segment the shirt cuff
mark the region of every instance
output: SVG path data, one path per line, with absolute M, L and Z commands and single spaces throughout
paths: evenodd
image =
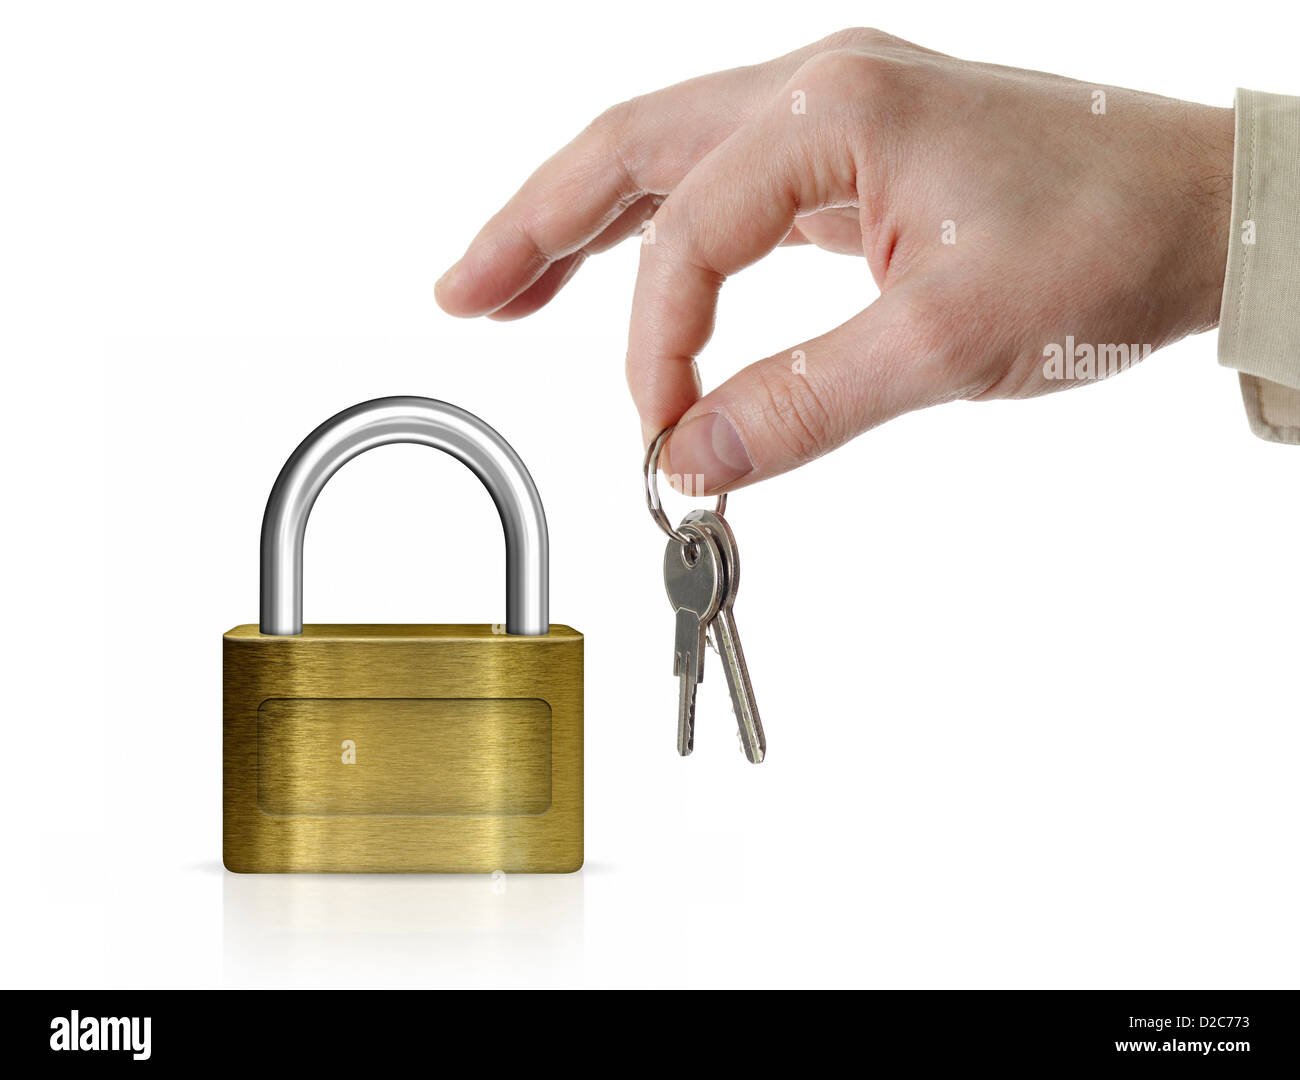
M 1300 98 L 1238 89 L 1235 101 L 1235 134 L 1231 231 L 1221 308 L 1218 353 L 1220 364 L 1238 370 L 1249 420 L 1254 434 L 1271 441 L 1300 445 Z

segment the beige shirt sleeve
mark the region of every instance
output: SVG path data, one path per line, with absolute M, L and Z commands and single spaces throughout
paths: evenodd
M 1249 421 L 1255 434 L 1272 441 L 1300 445 L 1300 98 L 1238 89 L 1236 95 L 1232 225 L 1220 317 L 1218 353 L 1220 364 L 1238 370 Z

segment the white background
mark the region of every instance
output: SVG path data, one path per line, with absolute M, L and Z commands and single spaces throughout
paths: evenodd
M 1233 375 L 1216 367 L 1214 334 L 1181 343 L 1113 382 L 1027 403 L 959 404 L 898 420 L 815 464 L 732 497 L 745 574 L 737 610 L 770 745 L 761 768 L 742 760 L 716 656 L 702 688 L 695 756 L 675 756 L 671 621 L 659 574 L 663 540 L 642 507 L 639 433 L 622 366 L 636 245 L 590 262 L 550 308 L 512 326 L 452 321 L 433 306 L 432 282 L 531 169 L 610 103 L 701 72 L 764 59 L 862 22 L 960 56 L 1044 69 L 1226 106 L 1236 84 L 1295 93 L 1294 27 L 1247 33 L 1221 3 L 957 4 L 702 4 L 694 0 L 638 11 L 594 4 L 6 4 L 0 17 L 0 307 L 5 395 L 2 980 L 13 986 L 860 985 L 895 987 L 1255 987 L 1297 983 L 1297 639 L 1300 452 L 1249 435 Z M 281 462 L 308 430 L 346 404 L 393 392 L 437 396 L 481 414 L 521 452 L 544 495 L 552 537 L 552 617 L 586 633 L 586 869 L 572 877 L 458 878 L 236 877 L 220 868 L 220 633 L 256 616 L 260 510 Z M 349 464 L 319 499 L 306 548 L 308 621 L 494 621 L 502 617 L 501 539 L 490 501 L 467 471 L 445 456 L 397 446 Z M 784 250 L 726 286 L 717 336 L 700 362 L 706 382 L 839 323 L 875 296 L 864 264 L 812 250 Z

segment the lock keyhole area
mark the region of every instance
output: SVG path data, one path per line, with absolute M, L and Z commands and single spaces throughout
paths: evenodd
M 345 765 L 356 765 L 356 744 L 354 740 L 348 739 L 344 739 L 341 744 L 342 753 L 341 758 L 341 763 Z

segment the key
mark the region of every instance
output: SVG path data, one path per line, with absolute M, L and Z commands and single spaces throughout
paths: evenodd
M 664 557 L 664 577 L 665 587 L 677 617 L 674 654 L 674 673 L 679 679 L 678 729 L 677 742 L 679 755 L 688 756 L 693 750 L 696 688 L 703 678 L 705 632 L 717 611 L 723 584 L 722 560 L 715 541 L 702 531 L 691 538 L 693 542 L 690 547 L 670 538 Z
M 765 758 L 766 741 L 734 615 L 733 607 L 739 583 L 739 565 L 737 545 L 731 527 L 719 514 L 706 510 L 696 510 L 688 514 L 678 529 L 686 535 L 707 534 L 715 543 L 721 556 L 723 579 L 717 612 L 710 625 L 711 643 L 722 659 L 742 749 L 750 763 L 761 763 Z

